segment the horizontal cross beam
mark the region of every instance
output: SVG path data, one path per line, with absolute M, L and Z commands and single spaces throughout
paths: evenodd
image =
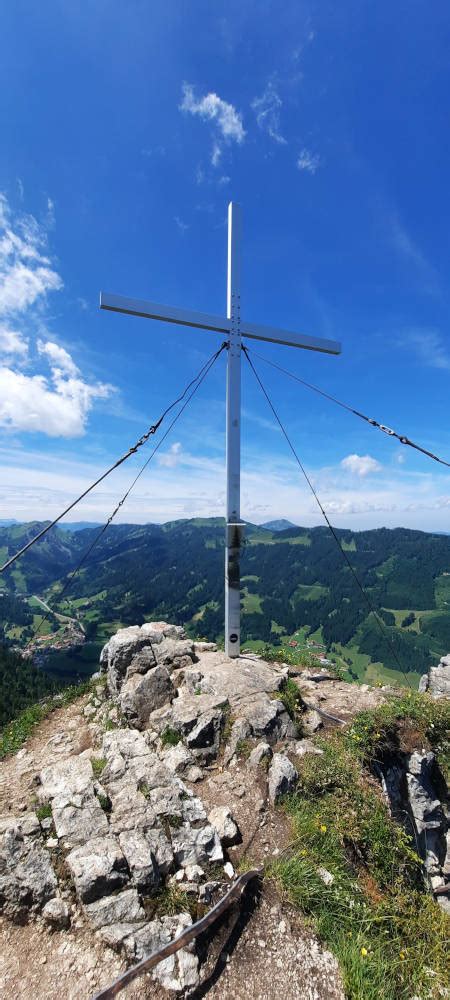
M 231 327 L 231 320 L 225 317 L 217 316 L 155 303 L 143 300 L 130 299 L 122 296 L 101 292 L 100 297 L 100 309 L 144 317 L 229 335 Z M 313 351 L 337 355 L 341 350 L 340 342 L 298 334 L 267 326 L 241 321 L 241 336 L 257 340 L 281 344 Z

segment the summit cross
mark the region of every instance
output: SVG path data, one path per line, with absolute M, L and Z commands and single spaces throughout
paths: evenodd
M 241 392 L 241 357 L 242 337 L 335 355 L 340 353 L 340 344 L 334 341 L 311 337 L 249 322 L 241 318 L 241 286 L 240 277 L 242 222 L 240 205 L 230 202 L 228 209 L 228 242 L 227 309 L 226 317 L 207 314 L 106 293 L 100 293 L 100 308 L 106 310 L 192 327 L 225 335 L 228 341 L 226 408 L 226 523 L 225 546 L 225 651 L 231 658 L 240 656 L 240 556 L 244 525 L 240 515 Z

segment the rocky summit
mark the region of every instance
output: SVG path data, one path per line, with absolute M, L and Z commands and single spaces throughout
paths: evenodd
M 83 718 L 59 737 L 55 733 L 30 761 L 30 750 L 19 751 L 16 767 L 26 775 L 30 801 L 15 803 L 13 789 L 0 825 L 0 906 L 10 927 L 34 924 L 52 934 L 82 932 L 101 950 L 112 950 L 114 961 L 98 965 L 103 981 L 171 940 L 211 905 L 233 878 L 237 861 L 252 843 L 252 859 L 261 864 L 289 844 L 286 815 L 275 808 L 281 797 L 296 787 L 300 759 L 324 752 L 309 736 L 330 718 L 328 693 L 333 687 L 340 714 L 347 718 L 358 709 L 381 704 L 387 690 L 352 687 L 346 704 L 348 687 L 322 671 L 304 675 L 295 700 L 305 736 L 301 737 L 287 695 L 295 670 L 251 656 L 232 661 L 212 643 L 194 643 L 181 628 L 161 621 L 119 630 L 103 648 L 91 698 L 82 705 Z M 440 887 L 439 901 L 445 906 L 449 855 L 443 848 L 446 827 L 441 788 L 436 780 L 433 753 L 411 752 L 403 769 L 392 759 L 379 776 L 392 812 L 409 807 L 434 888 Z M 315 993 L 296 973 L 295 990 L 277 966 L 286 998 L 344 998 L 336 960 L 305 931 L 291 933 L 281 948 L 276 943 L 266 961 L 278 962 L 286 948 L 286 970 L 303 953 L 304 977 L 313 963 Z M 198 989 L 207 952 L 192 943 L 157 965 L 152 974 L 153 987 L 186 995 Z M 449 658 L 429 678 L 430 691 L 436 698 L 444 694 Z M 277 901 L 266 913 L 266 939 L 280 922 Z M 79 992 L 66 991 L 66 996 L 89 996 L 95 977 Z M 141 985 L 133 997 L 155 995 Z

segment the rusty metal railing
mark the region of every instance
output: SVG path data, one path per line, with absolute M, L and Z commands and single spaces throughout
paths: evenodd
M 191 925 L 169 943 L 128 969 L 109 986 L 101 990 L 93 996 L 90 1000 L 112 1000 L 122 989 L 144 973 L 149 971 L 161 961 L 186 946 L 193 940 L 211 926 L 231 904 L 235 900 L 239 898 L 246 886 L 251 880 L 261 877 L 263 869 L 251 869 L 237 878 L 223 897 L 200 919 Z

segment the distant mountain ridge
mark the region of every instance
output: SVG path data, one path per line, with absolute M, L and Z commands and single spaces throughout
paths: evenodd
M 269 530 L 276 531 L 282 531 L 291 528 L 297 527 L 294 523 L 284 518 L 276 519 L 261 524 L 261 527 Z
M 363 679 L 389 679 L 389 671 L 398 670 L 397 655 L 405 671 L 417 677 L 450 648 L 450 537 L 399 528 L 354 532 L 344 529 L 336 532 L 383 623 L 387 634 L 382 635 L 327 527 L 288 527 L 280 531 L 247 523 L 242 554 L 242 638 L 244 644 L 269 643 L 274 646 L 291 642 L 301 649 L 311 638 L 333 652 L 346 670 Z M 78 618 L 90 639 L 100 642 L 119 626 L 160 619 L 184 625 L 192 635 L 220 640 L 223 630 L 224 520 L 198 518 L 157 524 L 111 525 L 69 588 L 70 602 L 58 606 L 58 592 L 97 534 L 97 527 L 75 531 L 55 527 L 4 575 L 0 584 L 0 621 L 8 641 L 25 641 L 36 622 L 36 608 L 27 610 L 35 594 L 65 615 Z M 41 528 L 39 522 L 0 528 L 0 555 L 4 562 Z

